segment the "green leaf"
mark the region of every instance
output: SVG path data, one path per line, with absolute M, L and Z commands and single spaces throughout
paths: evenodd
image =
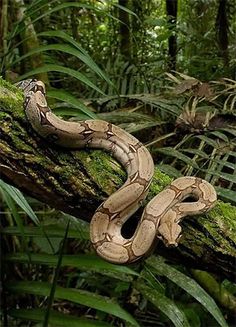
M 214 186 L 216 190 L 218 195 L 223 199 L 226 201 L 229 201 L 233 203 L 236 203 L 236 191 L 235 191 L 228 189 L 217 186 Z
M 129 14 L 134 16 L 140 21 L 139 17 L 135 14 L 137 13 L 135 13 L 126 7 L 118 4 L 114 4 L 114 6 L 128 13 Z
M 39 33 L 38 32 L 38 37 L 39 36 L 54 37 L 64 39 L 62 40 L 66 41 L 71 44 L 76 48 L 82 53 L 87 56 L 89 56 L 89 55 L 84 48 L 79 45 L 70 35 L 61 30 L 57 30 L 55 31 L 49 30 L 51 31 L 46 31 Z M 92 58 L 91 59 L 92 61 Z
M 25 236 L 24 232 L 24 228 L 21 217 L 20 216 L 18 212 L 17 208 L 15 204 L 15 202 L 11 196 L 7 193 L 3 187 L 2 187 L 1 191 L 3 200 L 5 201 L 13 216 L 17 225 L 21 235 L 24 236 Z
M 57 284 L 59 277 L 62 259 L 64 250 L 65 250 L 65 246 L 69 228 L 70 222 L 69 220 L 68 220 L 66 228 L 64 235 L 64 237 L 60 245 L 60 249 L 59 254 L 57 257 L 56 269 L 54 271 L 53 278 L 51 286 L 50 293 L 47 300 L 47 306 L 43 322 L 43 326 L 47 327 L 48 325 L 50 313 L 54 300 L 55 292 L 57 285 Z
M 33 69 L 22 75 L 16 80 L 22 80 L 34 75 L 36 75 L 40 73 L 51 72 L 57 72 L 65 74 L 75 78 L 103 95 L 105 95 L 100 89 L 89 80 L 86 76 L 79 72 L 73 69 L 67 67 L 51 64 L 47 64 L 40 67 Z
M 136 320 L 126 311 L 118 304 L 109 298 L 104 296 L 99 295 L 94 293 L 79 289 L 65 288 L 57 286 L 55 293 L 55 298 L 66 300 L 75 303 L 99 310 L 115 316 L 126 321 L 130 323 L 134 326 L 139 326 Z M 49 296 L 51 285 L 50 283 L 36 282 L 32 282 L 28 281 L 24 282 L 11 282 L 6 284 L 6 288 L 10 291 L 18 293 L 24 293 L 37 295 L 42 296 Z
M 197 169 L 199 169 L 199 167 L 197 163 L 193 160 L 179 151 L 171 147 L 166 147 L 164 148 L 156 148 L 155 151 L 168 156 L 174 157 L 180 160 Z
M 188 320 L 191 327 L 201 327 L 201 321 L 198 313 L 196 309 L 194 308 L 182 307 L 184 308 L 181 308 L 186 316 Z
M 228 137 L 226 136 L 227 135 L 219 131 L 214 131 L 209 134 L 216 136 L 215 137 L 223 140 L 224 142 L 229 143 L 230 141 Z
M 81 121 L 82 120 L 86 120 L 90 119 L 87 114 L 82 113 L 82 111 L 79 112 L 77 108 L 69 107 L 71 108 L 65 107 L 67 108 L 62 107 L 61 109 L 60 104 L 57 105 L 59 106 L 55 105 L 53 108 L 53 113 L 54 113 L 59 116 L 64 117 L 69 117 L 67 116 L 73 117 L 77 117 L 75 118 Z
M 236 132 L 235 127 L 231 128 L 221 128 L 221 131 L 230 133 L 231 134 L 235 137 L 236 136 Z
M 52 4 L 58 1 L 54 0 L 51 0 L 50 2 L 51 10 L 48 6 L 48 3 L 44 4 L 41 6 L 34 8 L 34 6 L 27 6 L 29 7 L 25 10 L 23 19 L 19 22 L 19 21 L 14 25 L 8 37 L 8 39 L 12 40 L 13 39 L 19 34 L 27 28 L 29 23 L 27 20 L 30 17 L 36 17 L 35 19 L 31 18 L 31 24 L 33 24 L 39 20 L 43 19 L 44 17 L 48 16 L 53 13 L 60 10 L 72 7 L 81 8 L 85 8 L 96 11 L 99 15 L 99 11 L 93 6 L 86 4 L 79 3 L 73 2 L 65 2 L 61 4 L 54 6 Z M 47 8 L 43 9 L 44 6 L 47 6 Z M 14 51 L 14 47 L 12 47 L 13 49 Z
M 204 135 L 197 135 L 196 137 L 210 145 L 215 149 L 218 149 L 219 147 L 219 143 L 218 143 L 212 139 Z
M 195 148 L 196 149 L 181 149 L 182 152 L 184 152 L 196 155 L 200 157 L 205 159 L 209 159 L 209 155 L 207 154 L 203 151 L 199 149 Z
M 64 233 L 66 228 L 62 227 L 58 227 L 58 225 L 54 224 L 50 225 L 46 225 L 46 226 L 41 225 L 39 229 L 39 227 L 24 227 L 24 233 L 26 236 L 41 237 L 46 235 L 51 238 L 63 238 Z M 68 238 L 73 238 L 85 240 L 89 240 L 89 232 L 88 228 L 84 228 L 80 227 L 79 228 L 78 230 L 70 228 L 68 235 Z M 21 231 L 16 227 L 5 227 L 1 232 L 2 234 L 15 235 L 20 235 Z
M 59 51 L 72 55 L 76 57 L 87 65 L 87 67 L 91 69 L 93 71 L 100 77 L 105 80 L 108 84 L 114 87 L 116 87 L 114 85 L 106 75 L 86 52 L 79 46 L 73 47 L 67 44 L 51 44 L 47 45 L 43 45 L 36 48 L 28 52 L 24 55 L 19 58 L 10 65 L 12 65 L 24 59 L 37 53 L 41 53 L 41 52 L 53 50 L 55 51 Z M 41 35 L 46 35 L 46 33 L 42 33 Z M 76 41 L 74 41 L 73 44 L 74 46 Z
M 206 310 L 211 313 L 216 320 L 220 326 L 224 327 L 228 327 L 228 326 L 221 312 L 215 302 L 195 280 L 187 276 L 176 269 L 165 263 L 163 258 L 159 257 L 151 256 L 146 260 L 146 264 L 151 268 L 153 272 L 166 277 L 183 289 L 192 296 L 199 302 L 203 305 Z
M 212 176 L 217 176 L 227 181 L 231 182 L 236 183 L 236 175 L 222 172 L 220 172 L 222 171 L 218 172 L 215 170 L 209 170 L 211 169 L 207 170 L 207 173 L 214 175 Z
M 137 100 L 155 107 L 155 111 L 160 111 L 160 113 L 167 113 L 171 115 L 172 116 L 179 116 L 181 113 L 182 107 L 183 106 L 176 101 L 174 104 L 173 100 L 171 101 L 167 100 L 163 97 L 157 95 L 149 94 L 142 94 L 140 95 L 136 94 L 134 95 L 128 95 L 127 98 Z
M 65 102 L 71 105 L 76 108 L 80 111 L 87 115 L 88 117 L 92 119 L 96 119 L 97 118 L 96 114 L 91 111 L 84 105 L 82 101 L 79 100 L 75 97 L 69 93 L 65 91 L 61 90 L 50 90 L 48 91 L 47 92 L 47 96 L 53 98 L 64 101 Z
M 180 310 L 173 301 L 166 297 L 165 295 L 149 286 L 148 286 L 141 280 L 140 280 L 136 283 L 135 287 L 142 295 L 156 307 L 171 320 L 174 325 L 174 326 L 179 327 L 191 327 L 190 326 L 186 317 L 183 311 Z
M 24 228 L 22 220 L 19 214 L 16 206 L 14 201 L 10 195 L 2 188 L 1 190 L 2 192 L 3 199 L 6 203 L 12 214 L 18 227 L 18 229 L 22 238 L 23 251 L 25 249 L 27 249 L 27 243 L 26 236 L 24 232 Z
M 130 133 L 134 133 L 147 128 L 151 128 L 151 127 L 160 125 L 160 123 L 158 120 L 151 117 L 147 115 L 138 113 L 137 112 L 117 111 L 111 111 L 113 112 L 99 113 L 98 116 L 99 118 L 117 125 L 125 130 Z
M 43 36 L 60 38 L 74 46 L 74 47 L 80 51 L 81 60 L 91 68 L 91 69 L 97 73 L 97 75 L 104 79 L 114 90 L 115 86 L 108 76 L 94 61 L 91 56 L 87 53 L 85 49 L 80 46 L 78 42 L 74 40 L 71 36 L 63 31 L 59 30 L 55 30 L 57 31 L 45 31 L 41 33 L 38 34 L 38 36 Z M 83 54 L 84 56 L 81 55 Z
M 115 278 L 123 280 L 131 281 L 132 279 L 127 276 L 139 276 L 139 274 L 133 270 L 128 267 L 114 264 L 107 262 L 95 255 L 87 254 L 79 254 L 77 255 L 63 255 L 61 265 L 63 267 L 68 266 L 77 268 L 84 271 L 93 271 L 102 274 L 109 275 Z M 43 265 L 47 265 L 52 267 L 56 267 L 58 260 L 58 256 L 54 255 L 44 254 L 37 254 L 31 253 L 30 256 L 25 253 L 11 253 L 13 254 L 8 254 L 3 258 L 9 262 L 14 262 L 29 263 Z
M 34 23 L 39 20 L 43 18 L 52 14 L 53 13 L 61 10 L 64 9 L 64 10 L 71 7 L 80 8 L 85 8 L 93 10 L 97 11 L 96 10 L 96 8 L 90 5 L 81 3 L 78 3 L 74 1 L 75 2 L 65 2 L 56 6 L 54 6 L 50 9 L 45 10 L 43 14 L 39 15 L 33 21 L 32 19 L 32 23 Z
M 39 223 L 39 221 L 37 217 L 27 201 L 22 193 L 16 188 L 10 185 L 9 185 L 1 180 L 0 181 L 0 187 L 17 203 L 25 212 L 32 220 L 34 223 L 38 225 Z
M 180 171 L 170 165 L 166 164 L 159 164 L 154 166 L 156 166 L 156 168 L 157 168 L 164 173 L 172 177 L 177 178 L 181 177 L 183 176 Z
M 49 323 L 53 326 L 62 327 L 66 326 L 73 327 L 111 327 L 111 325 L 105 322 L 89 319 L 82 319 L 75 316 L 69 315 L 64 314 L 56 311 L 51 310 L 50 313 L 49 319 Z M 44 317 L 45 313 L 45 310 L 41 309 L 13 309 L 8 312 L 8 314 L 12 317 L 19 318 L 23 320 L 39 322 L 43 322 Z

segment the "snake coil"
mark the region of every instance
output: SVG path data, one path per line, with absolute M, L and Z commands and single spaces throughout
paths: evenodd
M 127 179 L 123 186 L 114 193 L 98 207 L 90 223 L 90 236 L 92 244 L 99 255 L 110 262 L 121 264 L 135 261 L 147 253 L 151 247 L 156 237 L 161 238 L 167 246 L 177 246 L 181 233 L 180 221 L 186 216 L 204 213 L 209 210 L 215 205 L 217 198 L 214 188 L 205 180 L 194 177 L 182 177 L 175 180 L 164 190 L 152 199 L 146 206 L 133 236 L 127 239 L 122 236 L 121 229 L 124 224 L 129 218 L 140 206 L 147 195 L 154 171 L 154 166 L 152 158 L 147 148 L 134 137 L 120 128 L 110 123 L 99 120 L 89 120 L 78 122 L 67 122 L 54 115 L 48 106 L 45 96 L 45 87 L 43 83 L 34 79 L 20 81 L 17 86 L 23 90 L 25 95 L 24 108 L 28 119 L 35 131 L 41 136 L 61 146 L 74 149 L 87 147 L 96 148 L 101 148 L 107 151 L 121 163 L 127 172 Z M 191 202 L 183 202 L 187 197 L 192 197 L 197 201 Z

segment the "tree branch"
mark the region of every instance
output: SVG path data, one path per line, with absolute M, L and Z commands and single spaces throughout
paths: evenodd
M 27 122 L 22 105 L 23 97 L 19 90 L 0 79 L 0 166 L 1 178 L 17 187 L 31 196 L 56 208 L 80 218 L 89 221 L 100 203 L 123 184 L 125 180 L 125 174 L 121 166 L 107 154 L 98 150 L 89 150 L 71 151 L 62 148 L 51 146 L 34 132 Z M 155 251 L 166 257 L 187 263 L 194 267 L 223 274 L 227 277 L 233 279 L 235 275 L 236 251 L 236 208 L 226 203 L 219 201 L 216 207 L 206 215 L 185 219 L 182 224 L 183 228 L 183 235 L 178 249 L 167 249 L 163 244 L 158 244 Z M 170 183 L 171 178 L 156 170 L 147 201 L 154 196 Z

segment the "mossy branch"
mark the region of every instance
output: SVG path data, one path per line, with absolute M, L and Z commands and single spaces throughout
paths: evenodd
M 121 166 L 105 152 L 97 150 L 89 150 L 71 151 L 56 147 L 52 147 L 35 133 L 27 122 L 22 105 L 23 97 L 20 91 L 2 80 L 0 80 L 0 165 L 1 177 L 6 181 L 14 185 L 26 193 L 51 206 L 78 217 L 89 221 L 99 204 L 108 196 L 122 185 L 125 180 L 125 173 Z M 190 263 L 194 267 L 206 270 L 210 270 L 221 273 L 230 278 L 234 278 L 235 274 L 236 252 L 236 207 L 224 202 L 219 201 L 216 207 L 206 215 L 185 219 L 182 224 L 183 228 L 183 236 L 178 249 L 168 249 L 159 243 L 155 251 L 169 258 Z M 159 192 L 170 183 L 171 178 L 156 170 L 147 201 Z

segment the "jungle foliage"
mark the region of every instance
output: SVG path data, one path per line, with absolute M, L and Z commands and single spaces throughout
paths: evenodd
M 140 139 L 150 150 L 158 168 L 172 178 L 187 175 L 201 176 L 214 185 L 221 199 L 236 205 L 236 151 L 235 147 L 236 141 L 236 58 L 236 9 L 234 0 L 150 0 L 88 0 L 84 1 L 40 0 L 1 0 L 0 51 L 0 73 L 3 78 L 13 83 L 22 79 L 36 77 L 46 83 L 49 104 L 55 113 L 67 119 L 104 119 L 120 126 Z M 2 264 L 1 277 L 3 284 L 1 307 L 2 322 L 4 326 L 142 326 L 146 327 L 157 326 L 197 327 L 204 326 L 233 326 L 236 309 L 236 284 L 225 277 L 198 270 L 168 262 L 160 256 L 154 256 L 128 267 L 110 264 L 95 256 L 89 242 L 88 224 L 74 217 L 56 211 L 23 194 L 16 188 L 0 179 L 1 201 L 1 228 Z

